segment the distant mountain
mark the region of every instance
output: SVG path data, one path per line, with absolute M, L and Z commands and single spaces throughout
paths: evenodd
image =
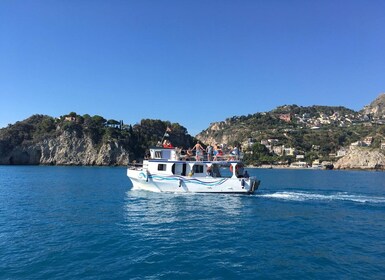
M 382 93 L 371 103 L 363 108 L 362 113 L 370 116 L 374 118 L 380 118 L 384 119 L 385 117 L 385 93 Z

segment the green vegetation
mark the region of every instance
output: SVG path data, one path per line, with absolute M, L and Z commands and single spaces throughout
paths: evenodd
M 256 165 L 264 164 L 287 163 L 296 161 L 296 155 L 303 155 L 303 160 L 309 163 L 316 159 L 329 161 L 335 159 L 334 155 L 342 148 L 358 141 L 362 141 L 367 137 L 372 137 L 371 148 L 379 148 L 385 137 L 385 122 L 374 120 L 352 110 L 342 107 L 317 106 L 305 107 L 294 105 L 285 105 L 265 113 L 258 113 L 246 116 L 235 116 L 215 124 L 215 128 L 211 127 L 201 133 L 197 138 L 208 143 L 213 141 L 233 146 L 242 146 L 246 163 Z M 79 115 L 72 111 L 67 115 L 56 118 L 44 115 L 34 115 L 27 119 L 16 123 L 0 130 L 0 155 L 8 153 L 18 146 L 29 145 L 60 136 L 74 137 L 90 139 L 95 147 L 100 147 L 105 143 L 116 142 L 128 152 L 131 160 L 140 160 L 150 146 L 155 146 L 164 136 L 166 129 L 170 131 L 168 137 L 174 146 L 185 148 L 192 147 L 196 139 L 189 135 L 186 128 L 177 123 L 151 119 L 144 119 L 134 125 L 127 125 L 120 121 L 111 119 L 107 120 L 101 116 Z M 294 153 L 286 151 L 287 148 L 294 149 Z
M 285 105 L 265 113 L 258 113 L 246 116 L 235 116 L 215 125 L 215 129 L 209 128 L 200 133 L 197 137 L 207 141 L 214 141 L 218 143 L 231 142 L 240 142 L 244 148 L 246 164 L 254 164 L 289 163 L 296 160 L 295 155 L 299 154 L 304 156 L 304 160 L 310 163 L 315 159 L 326 160 L 326 161 L 335 159 L 334 154 L 340 149 L 358 141 L 362 141 L 367 137 L 374 137 L 371 147 L 379 148 L 381 143 L 385 138 L 385 125 L 378 122 L 373 122 L 364 115 L 344 107 L 320 106 L 302 107 L 295 105 Z M 292 148 L 296 151 L 294 155 L 288 155 L 282 152 L 273 152 L 276 147 Z M 273 143 L 267 142 L 274 139 Z
M 101 116 L 91 116 L 87 114 L 82 116 L 72 112 L 71 113 L 56 119 L 52 117 L 44 115 L 34 115 L 27 119 L 16 123 L 0 130 L 0 154 L 5 154 L 11 151 L 18 146 L 27 145 L 47 139 L 58 137 L 64 133 L 69 133 L 67 137 L 89 137 L 95 146 L 99 147 L 104 143 L 111 141 L 116 141 L 121 145 L 129 152 L 131 160 L 140 160 L 148 147 L 156 145 L 162 138 L 167 128 L 170 128 L 169 137 L 174 146 L 180 146 L 186 148 L 192 145 L 194 139 L 187 133 L 187 129 L 176 123 L 171 123 L 166 121 L 145 119 L 138 124 L 133 125 L 124 125 L 123 122 L 114 120 L 107 120 Z

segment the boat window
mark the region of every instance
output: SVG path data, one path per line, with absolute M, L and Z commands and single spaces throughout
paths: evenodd
M 212 176 L 215 177 L 222 177 L 220 172 L 219 167 L 217 164 L 213 164 L 212 167 Z
M 158 171 L 166 171 L 166 164 L 158 164 Z
M 203 165 L 194 165 L 193 170 L 194 168 L 194 172 L 195 174 L 198 173 L 203 173 L 203 171 L 204 173 L 203 168 L 204 170 Z
M 155 151 L 155 158 L 157 159 L 161 159 L 162 157 L 162 152 L 160 151 Z

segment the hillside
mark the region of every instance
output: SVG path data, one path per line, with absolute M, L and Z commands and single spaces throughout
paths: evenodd
M 380 157 L 371 151 L 384 153 L 385 149 L 385 116 L 384 112 L 385 94 L 383 94 L 359 112 L 343 107 L 323 106 L 313 106 L 305 107 L 294 105 L 280 106 L 269 112 L 256 113 L 245 116 L 234 116 L 223 121 L 214 123 L 195 137 L 205 144 L 221 144 L 225 150 L 230 146 L 239 146 L 243 150 L 245 163 L 250 165 L 273 164 L 287 165 L 296 161 L 304 161 L 310 164 L 314 161 L 323 162 L 336 162 L 346 155 L 347 161 L 340 161 L 339 168 L 349 168 L 356 165 L 350 162 L 359 156 L 358 152 L 349 158 L 349 151 L 354 147 L 360 147 L 364 149 L 361 154 L 365 157 L 374 156 L 367 166 L 385 167 L 382 162 L 376 162 Z M 78 115 L 74 112 L 58 118 L 42 115 L 35 115 L 0 130 L 0 164 L 38 164 L 61 165 L 124 165 L 133 160 L 140 161 L 148 148 L 157 144 L 164 136 L 166 129 L 170 131 L 169 138 L 174 146 L 186 148 L 192 147 L 195 139 L 187 133 L 187 129 L 177 123 L 171 123 L 166 121 L 146 119 L 135 125 L 126 125 L 121 121 L 107 120 L 100 116 Z
M 384 118 L 380 116 L 375 118 L 370 115 L 366 114 L 364 110 L 358 112 L 344 107 L 318 106 L 303 107 L 295 105 L 287 105 L 278 107 L 270 112 L 258 113 L 246 116 L 235 116 L 224 121 L 213 123 L 205 130 L 198 134 L 197 138 L 206 143 L 216 143 L 228 145 L 242 145 L 247 163 L 252 164 L 269 164 L 279 162 L 289 164 L 294 161 L 300 160 L 310 163 L 317 159 L 323 161 L 335 161 L 346 153 L 350 145 L 368 146 L 378 149 L 385 138 L 385 131 Z M 376 108 L 380 108 L 382 103 L 377 102 Z
M 78 115 L 74 112 L 58 118 L 42 115 L 34 115 L 27 119 L 16 123 L 0 130 L 0 164 L 36 164 L 59 165 L 126 165 L 129 160 L 141 160 L 148 146 L 155 145 L 163 136 L 167 127 L 171 129 L 170 138 L 174 145 L 187 147 L 192 145 L 194 139 L 187 134 L 187 130 L 178 124 L 156 120 L 143 120 L 134 126 L 124 125 L 122 121 L 107 120 L 100 116 Z

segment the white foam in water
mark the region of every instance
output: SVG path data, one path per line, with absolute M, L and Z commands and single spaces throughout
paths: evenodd
M 336 200 L 349 201 L 363 203 L 385 203 L 385 197 L 372 196 L 362 195 L 354 195 L 345 193 L 325 194 L 314 193 L 300 192 L 275 192 L 277 193 L 265 194 L 260 194 L 259 196 L 270 198 L 285 200 L 300 201 L 313 200 L 336 201 Z

